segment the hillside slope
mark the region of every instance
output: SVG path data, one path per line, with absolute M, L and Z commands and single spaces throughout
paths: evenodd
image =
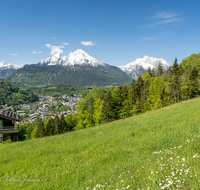
M 33 102 L 40 100 L 39 99 L 34 93 L 26 90 L 21 89 L 7 82 L 1 81 L 0 82 L 0 104 L 3 105 L 5 104 L 12 105 L 27 104 Z
M 6 182 L 1 184 L 1 189 L 39 189 L 139 189 L 163 189 L 167 187 L 174 189 L 180 187 L 187 189 L 199 189 L 200 183 L 199 177 L 200 157 L 199 147 L 200 143 L 200 130 L 199 126 L 200 120 L 200 98 L 198 98 L 157 110 L 126 119 L 113 122 L 106 124 L 57 136 L 15 143 L 0 145 L 0 152 L 1 163 L 0 172 L 0 181 L 6 181 L 6 175 L 8 180 L 20 180 L 17 182 Z M 38 180 L 34 182 L 23 182 L 25 178 L 28 180 Z

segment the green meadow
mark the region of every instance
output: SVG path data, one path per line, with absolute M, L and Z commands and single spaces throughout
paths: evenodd
M 190 100 L 132 117 L 97 126 L 60 135 L 38 139 L 0 145 L 0 189 L 67 189 L 74 190 L 89 189 L 93 190 L 102 189 L 118 190 L 127 189 L 200 189 L 200 98 Z

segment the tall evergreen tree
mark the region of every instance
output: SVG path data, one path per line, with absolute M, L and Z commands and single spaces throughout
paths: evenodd
M 59 132 L 60 134 L 65 132 L 66 130 L 67 132 L 67 127 L 65 119 L 63 114 L 61 114 L 60 121 L 60 128 Z
M 147 70 L 150 76 L 152 76 L 152 72 L 150 67 L 148 67 L 148 70 Z
M 36 138 L 40 138 L 44 136 L 45 132 L 44 123 L 41 118 L 40 120 L 39 118 L 39 120 L 36 133 Z
M 151 72 L 151 76 L 154 77 L 156 77 L 156 69 L 154 67 Z
M 136 83 L 135 88 L 136 97 L 139 101 L 143 98 L 141 98 L 142 91 L 144 84 L 144 82 L 141 76 L 140 75 Z
M 172 73 L 171 80 L 170 80 L 172 92 L 173 92 L 174 98 L 175 103 L 179 102 L 180 88 L 180 79 L 179 70 L 179 66 L 177 62 L 177 58 L 176 57 L 172 67 Z
M 160 76 L 164 73 L 163 69 L 162 64 L 163 63 L 159 62 L 158 67 L 158 74 L 156 75 Z
M 103 122 L 109 122 L 113 120 L 114 116 L 113 111 L 112 98 L 111 91 L 108 91 L 107 95 L 103 102 L 102 107 L 102 118 Z
M 130 107 L 130 109 L 132 109 L 134 104 L 135 104 L 136 100 L 136 88 L 135 90 L 136 82 L 134 78 L 131 83 L 131 89 L 129 93 Z
M 60 121 L 58 116 L 56 115 L 55 119 L 54 120 L 54 135 L 60 134 L 61 132 L 60 125 Z
M 177 62 L 177 58 L 175 58 L 175 60 L 172 66 L 172 71 L 175 76 L 178 76 L 179 74 L 179 66 Z
M 47 127 L 46 132 L 47 136 L 52 136 L 54 133 L 54 120 L 51 118 L 50 118 L 47 123 Z
M 127 85 L 123 85 L 122 89 L 123 93 L 123 101 L 125 101 L 128 97 L 128 90 Z

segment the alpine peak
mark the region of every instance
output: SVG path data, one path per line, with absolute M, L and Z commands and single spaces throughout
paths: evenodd
M 152 70 L 153 68 L 157 69 L 159 63 L 161 63 L 164 71 L 165 70 L 166 70 L 172 65 L 168 63 L 163 59 L 151 57 L 145 55 L 143 58 L 138 58 L 134 61 L 126 65 L 122 66 L 117 66 L 127 74 L 133 78 L 137 80 L 137 79 L 141 73 L 142 73 L 150 67 Z
M 84 51 L 81 49 L 77 49 L 76 51 L 69 53 L 69 55 L 68 56 L 64 56 L 62 57 L 60 53 L 57 53 L 51 57 L 40 61 L 38 64 L 45 65 L 61 65 L 65 66 L 76 65 L 89 65 L 95 67 L 97 67 L 99 65 L 104 65 L 104 64 L 98 61 L 94 58 L 89 55 Z

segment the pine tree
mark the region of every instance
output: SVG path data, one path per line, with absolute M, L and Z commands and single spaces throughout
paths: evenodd
M 136 97 L 139 101 L 140 100 L 142 99 L 141 94 L 142 96 L 142 91 L 144 84 L 144 82 L 141 76 L 140 75 L 135 86 L 135 89 Z
M 50 118 L 47 123 L 47 127 L 46 132 L 47 136 L 52 136 L 54 133 L 54 120 L 51 118 Z
M 118 89 L 115 99 L 114 105 L 113 106 L 114 118 L 117 119 L 119 118 L 119 110 L 122 108 L 124 100 L 123 90 L 122 86 L 119 86 Z
M 131 83 L 131 89 L 129 93 L 130 107 L 130 109 L 132 109 L 134 104 L 135 104 L 136 100 L 136 92 L 135 87 L 136 83 L 134 78 Z
M 56 116 L 54 120 L 54 135 L 60 134 L 61 130 L 60 127 L 60 123 L 59 118 L 56 114 Z
M 151 76 L 154 77 L 156 77 L 156 69 L 154 67 L 151 72 Z
M 105 122 L 109 122 L 113 120 L 114 116 L 113 111 L 112 98 L 111 91 L 108 91 L 107 95 L 103 102 L 102 107 L 102 120 Z
M 152 76 L 152 72 L 150 67 L 148 67 L 148 70 L 147 70 L 150 76 Z
M 60 121 L 60 133 L 59 131 L 60 134 L 65 132 L 66 130 L 67 132 L 67 127 L 65 119 L 63 114 L 61 114 Z
M 160 76 L 164 73 L 163 69 L 162 64 L 163 63 L 159 62 L 158 67 L 158 74 L 156 75 Z
M 127 85 L 123 85 L 122 89 L 123 93 L 123 101 L 125 101 L 128 97 L 128 90 Z
M 179 66 L 177 62 L 177 58 L 176 57 L 174 63 L 172 67 L 172 71 L 171 82 L 170 80 L 171 88 L 174 96 L 174 100 L 176 104 L 178 100 L 179 103 L 180 86 L 180 81 L 179 76 L 180 78 L 179 71 Z
M 44 123 L 41 118 L 38 123 L 36 134 L 36 138 L 40 138 L 44 136 L 45 132 Z
M 176 57 L 172 67 L 172 71 L 175 76 L 178 76 L 179 74 L 179 66 L 177 62 L 177 58 Z

